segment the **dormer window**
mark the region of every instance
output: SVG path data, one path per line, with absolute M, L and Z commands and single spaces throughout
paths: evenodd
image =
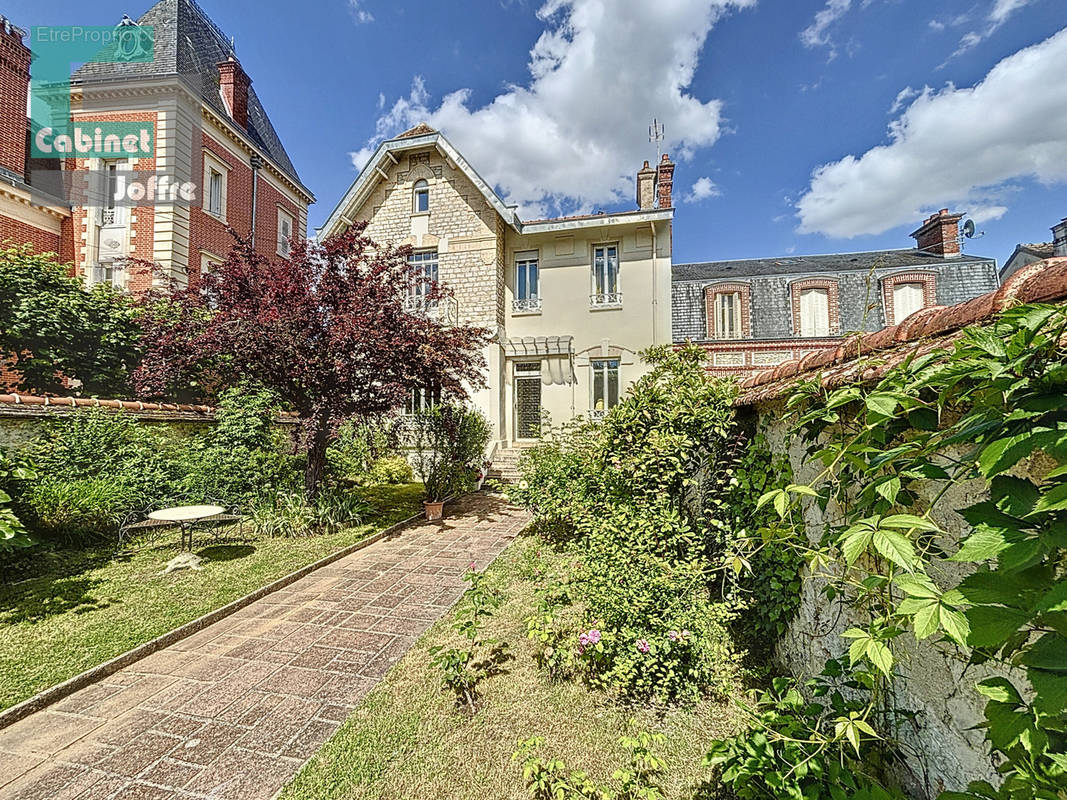
M 420 179 L 414 184 L 413 193 L 413 209 L 415 213 L 429 212 L 429 187 L 426 180 Z

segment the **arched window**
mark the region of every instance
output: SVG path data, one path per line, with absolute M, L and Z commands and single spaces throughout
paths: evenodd
M 426 180 L 421 179 L 415 182 L 413 190 L 413 208 L 415 212 L 429 212 L 429 188 Z

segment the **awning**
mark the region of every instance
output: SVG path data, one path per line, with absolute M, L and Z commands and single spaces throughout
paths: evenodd
M 549 337 L 533 337 L 511 338 L 504 342 L 506 356 L 535 358 L 541 361 L 541 382 L 546 385 L 571 385 L 576 381 L 573 366 L 573 336 L 551 336 Z
M 573 336 L 549 336 L 547 337 L 532 337 L 510 338 L 504 342 L 506 356 L 513 357 L 571 356 L 573 350 Z

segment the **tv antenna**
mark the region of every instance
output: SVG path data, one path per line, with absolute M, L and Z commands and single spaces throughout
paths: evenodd
M 658 118 L 654 118 L 649 127 L 649 142 L 656 144 L 657 150 L 656 163 L 658 166 L 661 156 L 662 143 L 664 139 L 665 129 L 663 124 L 658 122 Z

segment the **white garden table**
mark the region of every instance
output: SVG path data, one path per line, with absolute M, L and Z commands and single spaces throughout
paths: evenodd
M 165 508 L 150 512 L 148 518 L 159 521 L 171 522 L 177 524 L 181 531 L 181 548 L 185 550 L 185 543 L 187 535 L 189 544 L 188 550 L 192 551 L 193 541 L 193 526 L 198 521 L 219 515 L 226 511 L 223 507 L 216 505 L 196 505 Z

